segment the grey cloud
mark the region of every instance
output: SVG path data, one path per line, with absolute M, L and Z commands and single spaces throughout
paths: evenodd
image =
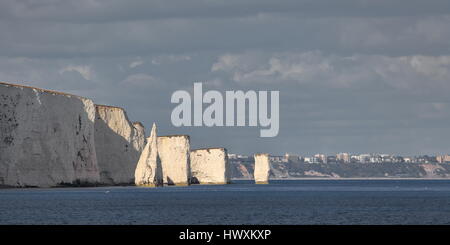
M 153 1 L 135 0 L 124 1 L 116 0 L 83 0 L 75 1 L 45 0 L 41 1 L 25 0 L 14 1 L 2 1 L 0 7 L 3 19 L 35 20 L 51 21 L 86 22 L 96 22 L 142 20 L 169 18 L 217 18 L 244 17 L 263 13 L 294 14 L 310 17 L 321 16 L 337 17 L 348 16 L 407 16 L 447 14 L 450 3 L 444 0 L 423 1 L 417 0 L 409 0 L 407 4 L 399 0 L 385 0 L 369 1 L 353 0 L 329 1 L 305 0 L 301 1 L 293 0 L 283 0 L 279 1 L 263 0 L 242 1 L 238 0 L 218 1 L 204 1 L 200 0 L 188 1 L 179 0 L 173 1 L 151 0 Z
M 450 57 L 450 20 L 449 1 L 359 1 L 355 0 L 333 1 L 200 1 L 58 1 L 54 0 L 34 1 L 19 0 L 0 2 L 0 80 L 58 90 L 92 98 L 97 103 L 123 106 L 132 120 L 139 120 L 149 127 L 154 120 L 159 124 L 161 134 L 191 133 L 193 147 L 224 146 L 232 152 L 249 154 L 259 151 L 267 151 L 276 154 L 287 152 L 306 154 L 345 151 L 357 152 L 432 153 L 448 151 L 450 111 Z M 261 139 L 257 128 L 174 128 L 170 122 L 170 112 L 175 105 L 169 103 L 171 94 L 178 89 L 192 90 L 192 84 L 197 81 L 204 82 L 204 89 L 227 90 L 280 90 L 280 133 L 278 137 Z
M 91 80 L 92 76 L 92 72 L 91 67 L 86 65 L 82 66 L 79 66 L 69 65 L 60 70 L 59 73 L 62 74 L 66 72 L 77 72 L 86 80 Z
M 52 21 L 45 22 L 32 20 L 9 18 L 0 19 L 0 28 L 2 35 L 0 42 L 1 55 L 12 57 L 21 56 L 43 58 L 104 57 L 165 55 L 169 54 L 182 56 L 188 53 L 211 52 L 221 53 L 228 52 L 240 52 L 251 50 L 281 51 L 286 50 L 301 51 L 320 50 L 325 52 L 349 55 L 356 53 L 365 54 L 380 54 L 394 56 L 417 54 L 428 55 L 449 54 L 450 48 L 447 41 L 450 37 L 450 19 L 449 15 L 374 16 L 335 16 L 324 14 L 311 18 L 305 16 L 287 15 L 270 12 L 246 16 L 234 16 L 226 18 L 185 18 L 147 19 L 126 21 L 117 16 L 115 20 L 101 22 L 87 23 Z M 53 5 L 48 4 L 49 8 L 63 8 L 65 3 Z M 125 7 L 121 11 L 125 13 L 135 13 Z M 52 16 L 60 12 L 55 11 L 45 16 Z M 83 15 L 79 15 L 77 19 L 84 19 Z
M 140 88 L 145 88 L 160 87 L 164 85 L 164 83 L 159 79 L 152 76 L 148 74 L 140 73 L 136 73 L 138 74 L 133 74 L 126 77 L 121 83 L 122 86 L 130 86 Z
M 298 84 L 313 83 L 320 87 L 338 88 L 343 87 L 361 88 L 365 89 L 371 88 L 373 84 L 381 84 L 387 88 L 407 90 L 412 93 L 418 94 L 426 90 L 435 90 L 450 89 L 450 56 L 423 56 L 419 55 L 395 57 L 376 55 L 357 55 L 347 56 L 325 55 L 317 51 L 301 53 L 290 53 L 258 54 L 250 53 L 233 55 L 227 54 L 219 57 L 218 61 L 212 65 L 212 72 L 226 72 L 233 81 L 243 84 L 262 83 L 293 83 Z

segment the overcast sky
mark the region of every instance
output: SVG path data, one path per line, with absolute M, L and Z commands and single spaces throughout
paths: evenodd
M 172 1 L 112 1 L 86 0 L 68 1 L 46 0 L 0 1 L 0 81 L 23 84 L 67 92 L 91 98 L 97 103 L 125 107 L 130 120 L 143 122 L 148 131 L 153 121 L 159 125 L 159 134 L 190 134 L 192 148 L 221 146 L 228 148 L 229 152 L 249 154 L 257 152 L 306 154 L 348 152 L 354 153 L 375 152 L 381 153 L 420 154 L 450 153 L 450 1 L 397 0 L 285 1 L 276 0 Z M 249 127 L 177 128 L 171 125 L 170 114 L 175 105 L 170 103 L 170 96 L 177 89 L 192 89 L 193 82 L 204 82 L 204 90 L 280 90 L 280 132 L 276 138 L 259 138 L 259 128 Z

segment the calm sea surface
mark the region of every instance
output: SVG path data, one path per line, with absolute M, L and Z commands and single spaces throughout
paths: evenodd
M 151 188 L 123 187 L 30 189 L 0 189 L 0 224 L 450 224 L 450 180 L 285 180 L 272 181 L 270 185 L 255 185 L 250 181 L 236 181 L 231 185 Z

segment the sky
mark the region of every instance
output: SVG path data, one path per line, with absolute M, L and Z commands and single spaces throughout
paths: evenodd
M 159 135 L 178 134 L 190 134 L 191 148 L 226 147 L 230 153 L 248 154 L 267 152 L 276 155 L 287 153 L 306 155 L 318 153 L 383 153 L 409 155 L 450 153 L 450 0 L 381 0 L 301 1 L 234 0 L 218 1 L 193 0 L 155 1 L 87 0 L 68 1 L 50 0 L 6 0 L 0 2 L 0 81 L 27 85 L 66 92 L 90 98 L 96 103 L 124 107 L 131 121 L 141 121 L 149 131 L 153 122 L 157 122 Z M 173 127 L 169 116 L 176 104 L 170 103 L 171 95 L 176 90 L 192 91 L 194 82 L 202 82 L 205 90 L 273 90 L 280 91 L 280 130 L 278 136 L 271 138 L 259 138 L 260 127 Z

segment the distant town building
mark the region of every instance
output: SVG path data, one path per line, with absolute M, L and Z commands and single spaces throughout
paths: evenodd
M 329 163 L 337 163 L 337 161 L 336 156 L 327 156 L 326 159 L 327 159 L 326 162 Z
M 318 161 L 322 163 L 327 163 L 327 156 L 323 154 L 315 154 L 314 157 L 317 158 Z
M 271 162 L 273 163 L 277 163 L 288 162 L 285 156 L 271 156 L 269 157 Z
M 392 162 L 395 163 L 401 163 L 405 162 L 403 157 L 399 156 L 392 156 Z
M 235 154 L 229 153 L 228 155 L 228 159 L 246 159 L 253 158 L 245 155 L 243 155 Z
M 228 156 L 229 159 L 237 159 L 237 155 L 235 154 L 233 154 L 229 153 Z
M 301 158 L 299 155 L 292 154 L 286 153 L 285 156 L 285 161 L 288 162 L 300 162 Z
M 336 159 L 338 162 L 345 163 L 349 163 L 351 162 L 351 158 L 349 153 L 339 153 L 336 155 Z
M 320 163 L 324 163 L 322 158 L 314 157 L 311 158 L 311 163 L 315 163 L 316 164 Z
M 369 163 L 370 161 L 370 156 L 371 158 L 370 154 L 360 154 L 358 157 L 359 162 L 362 163 Z
M 360 162 L 359 159 L 359 155 L 351 155 L 350 158 L 350 162 L 353 163 L 359 163 Z
M 369 162 L 372 163 L 379 163 L 383 162 L 382 159 L 382 157 L 381 156 L 377 154 L 374 154 L 369 157 Z
M 287 153 L 285 155 L 279 156 L 270 156 L 270 161 L 273 163 L 295 163 L 318 164 L 324 163 L 327 164 L 339 164 L 360 163 L 364 164 L 369 163 L 436 163 L 446 163 L 450 164 L 450 155 L 446 155 L 430 156 L 426 155 L 412 156 L 403 156 L 387 154 L 359 154 L 339 153 L 335 155 L 316 154 L 312 156 L 303 156 Z M 239 163 L 243 163 L 254 162 L 253 158 L 245 155 L 228 154 L 228 158 L 234 162 Z
M 450 155 L 440 155 L 436 157 L 437 162 L 442 164 L 443 163 L 450 163 Z
M 419 163 L 437 163 L 437 158 L 432 156 L 424 155 L 422 156 L 418 156 L 414 158 L 414 162 Z

